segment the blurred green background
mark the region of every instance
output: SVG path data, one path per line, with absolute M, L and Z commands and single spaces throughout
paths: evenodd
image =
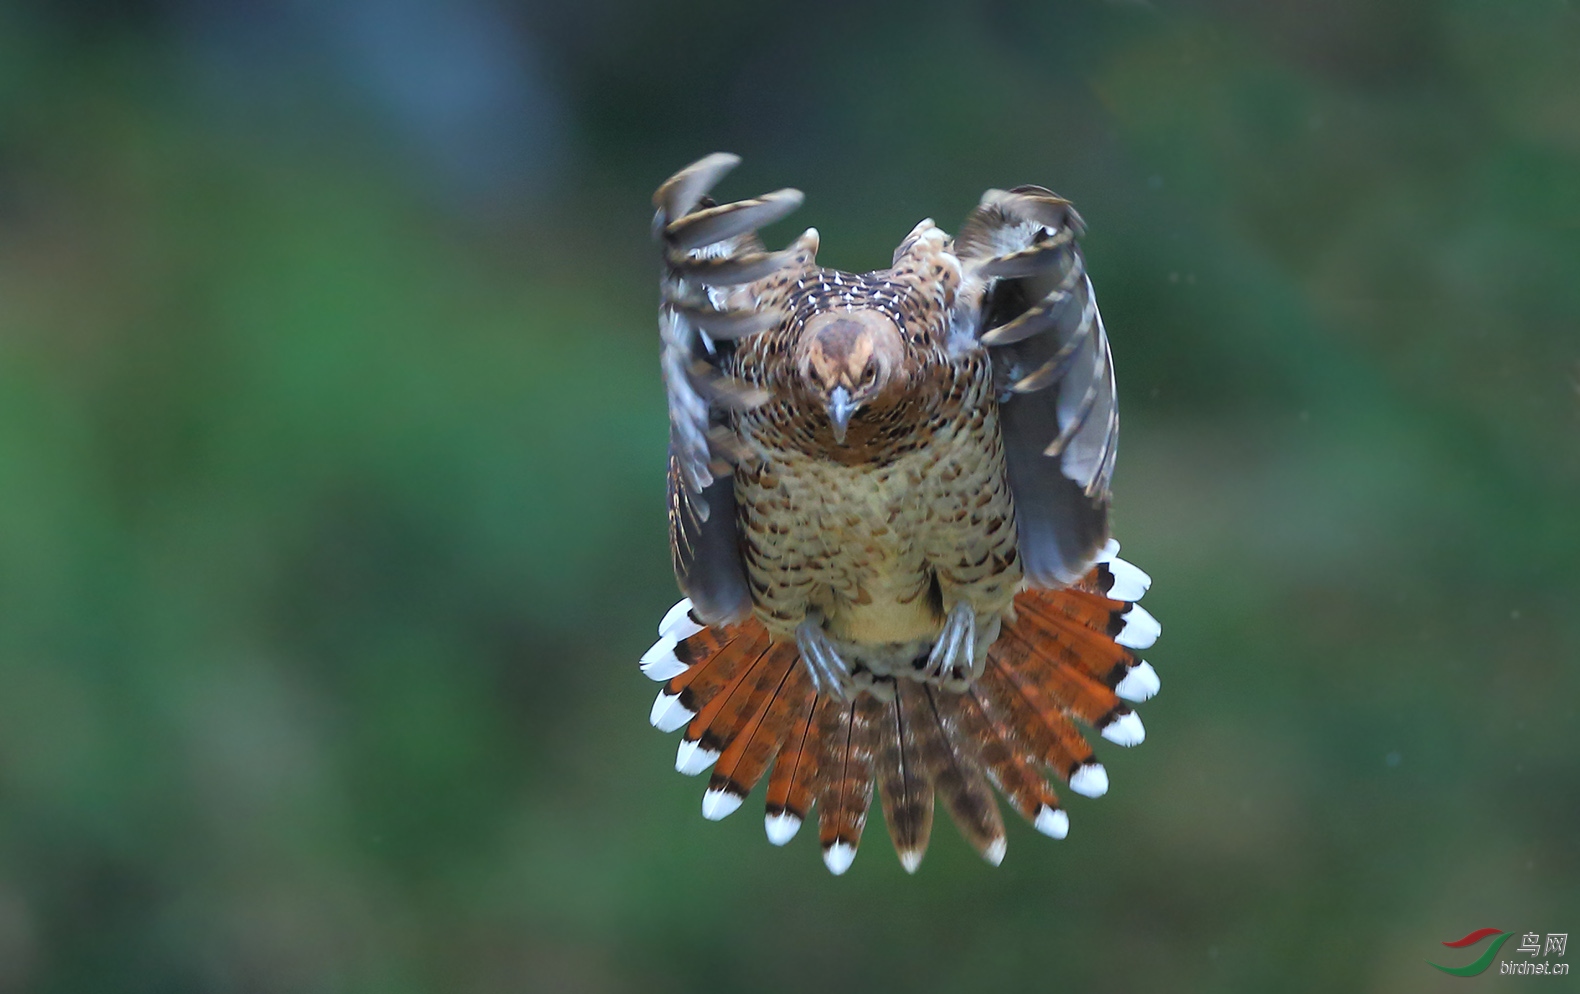
M 1475 928 L 1580 933 L 1580 4 L 1568 0 L 792 3 L 450 0 L 72 0 L 0 5 L 0 990 L 37 992 L 970 991 L 1435 991 L 1528 986 L 1527 978 L 1441 976 L 1423 962 L 1471 960 L 1438 945 Z M 1148 603 L 1166 631 L 1149 655 L 1164 679 L 1139 750 L 1097 744 L 1115 785 L 1102 801 L 1072 800 L 1072 835 L 1056 844 L 1015 822 L 1003 867 L 984 866 L 944 821 L 917 877 L 901 872 L 876 814 L 852 872 L 831 878 L 808 831 L 783 851 L 764 842 L 757 800 L 720 825 L 699 818 L 702 785 L 672 772 L 674 741 L 646 726 L 653 689 L 634 666 L 674 595 L 663 524 L 664 401 L 659 383 L 649 193 L 673 168 L 720 148 L 746 157 L 721 194 L 801 186 L 809 203 L 768 241 L 819 226 L 825 264 L 870 270 L 921 216 L 953 228 L 985 187 L 1043 183 L 1076 200 L 1116 356 L 1125 428 L 1116 484 L 1117 536 L 1155 582 Z

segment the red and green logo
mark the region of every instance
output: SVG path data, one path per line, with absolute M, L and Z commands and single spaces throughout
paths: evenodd
M 1479 975 L 1487 970 L 1491 965 L 1503 944 L 1510 938 L 1512 934 L 1493 928 L 1483 928 L 1474 931 L 1459 939 L 1442 943 L 1446 947 L 1457 949 L 1470 947 L 1490 937 L 1496 937 L 1480 957 L 1465 966 L 1457 967 L 1448 967 L 1427 961 L 1429 965 L 1447 974 L 1464 977 Z

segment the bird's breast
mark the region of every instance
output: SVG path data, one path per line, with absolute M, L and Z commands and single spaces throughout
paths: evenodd
M 990 409 L 971 411 L 928 428 L 927 434 L 886 462 L 847 464 L 784 442 L 769 429 L 747 435 L 758 459 L 736 470 L 738 508 L 742 516 L 747 564 L 759 615 L 771 629 L 786 635 L 812 611 L 822 616 L 830 633 L 842 641 L 872 646 L 931 642 L 945 618 L 939 585 L 963 563 L 1013 562 L 1014 531 L 995 420 Z M 1019 572 L 1006 583 L 1012 589 Z

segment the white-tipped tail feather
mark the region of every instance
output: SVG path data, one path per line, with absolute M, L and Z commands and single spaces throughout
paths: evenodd
M 909 874 L 916 873 L 926 853 L 922 850 L 913 849 L 897 851 L 897 855 L 903 869 Z
M 676 771 L 686 775 L 698 775 L 710 767 L 717 759 L 719 755 L 718 751 L 702 746 L 701 742 L 683 739 L 677 749 Z
M 851 865 L 856 855 L 856 849 L 844 842 L 837 841 L 824 850 L 823 856 L 824 861 L 830 872 L 837 876 L 845 873 Z
M 1007 851 L 1007 839 L 1003 836 L 999 836 L 991 841 L 982 853 L 983 858 L 992 865 L 996 866 L 1000 865 Z
M 1107 792 L 1109 784 L 1106 770 L 1101 763 L 1089 762 L 1077 768 L 1068 781 L 1070 788 L 1081 795 L 1092 798 L 1100 797 Z
M 704 819 L 718 821 L 731 814 L 741 806 L 744 798 L 727 790 L 715 789 L 709 789 L 704 795 L 702 803 L 702 812 Z
M 1161 626 L 1149 612 L 1138 604 L 1133 604 L 1122 616 L 1124 626 L 1114 640 L 1119 645 L 1135 649 L 1146 649 L 1153 645 L 1161 633 Z
M 669 610 L 659 624 L 658 632 L 661 638 L 668 637 L 677 642 L 682 641 L 703 630 L 704 627 L 691 619 L 692 601 L 688 598 L 678 602 Z
M 671 695 L 661 690 L 654 702 L 650 714 L 650 725 L 666 733 L 677 730 L 695 717 L 695 713 L 680 703 L 680 695 Z
M 1123 559 L 1116 558 L 1106 564 L 1113 581 L 1105 595 L 1114 600 L 1131 602 L 1140 600 L 1150 586 L 1151 580 L 1146 573 Z
M 767 837 L 771 844 L 778 846 L 783 846 L 790 842 L 797 833 L 802 823 L 802 819 L 789 812 L 781 812 L 776 814 L 772 813 L 766 815 L 765 826 Z
M 1154 668 L 1143 659 L 1130 669 L 1125 676 L 1114 688 L 1116 695 L 1122 699 L 1134 703 L 1144 702 L 1157 694 L 1160 688 L 1160 680 Z
M 656 682 L 665 682 L 686 671 L 686 665 L 680 661 L 675 652 L 677 641 L 669 636 L 663 636 L 641 657 L 639 665 L 643 674 Z
M 1063 839 L 1067 836 L 1069 828 L 1069 819 L 1067 813 L 1063 810 L 1044 805 L 1039 808 L 1033 824 L 1035 829 L 1043 834 L 1055 839 Z
M 1145 738 L 1145 730 L 1139 716 L 1133 712 L 1126 712 L 1108 723 L 1101 728 L 1100 733 L 1104 738 L 1118 745 L 1128 747 L 1140 744 Z

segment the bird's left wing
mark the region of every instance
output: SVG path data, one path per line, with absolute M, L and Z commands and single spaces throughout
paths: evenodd
M 754 232 L 800 207 L 801 191 L 784 189 L 750 200 L 716 206 L 706 195 L 713 185 L 740 161 L 734 154 L 718 153 L 697 161 L 667 180 L 654 195 L 654 235 L 664 249 L 659 323 L 662 341 L 661 361 L 670 415 L 668 492 L 671 551 L 677 579 L 699 618 L 710 624 L 740 621 L 752 608 L 738 539 L 731 465 L 741 456 L 740 443 L 727 422 L 728 412 L 756 407 L 769 399 L 765 389 L 726 375 L 721 367 L 738 340 L 776 325 L 782 314 L 762 305 L 754 288 L 764 279 L 791 265 L 804 264 L 816 255 L 816 232 L 809 232 L 783 251 L 767 252 Z
M 954 240 L 963 271 L 954 317 L 959 338 L 986 346 L 992 361 L 1009 481 L 1014 501 L 1023 569 L 1033 586 L 1052 587 L 1076 583 L 1090 567 L 1108 538 L 1109 490 L 1117 448 L 1118 414 L 1110 347 L 1077 239 L 1084 233 L 1084 223 L 1069 202 L 1041 187 L 987 191 Z

